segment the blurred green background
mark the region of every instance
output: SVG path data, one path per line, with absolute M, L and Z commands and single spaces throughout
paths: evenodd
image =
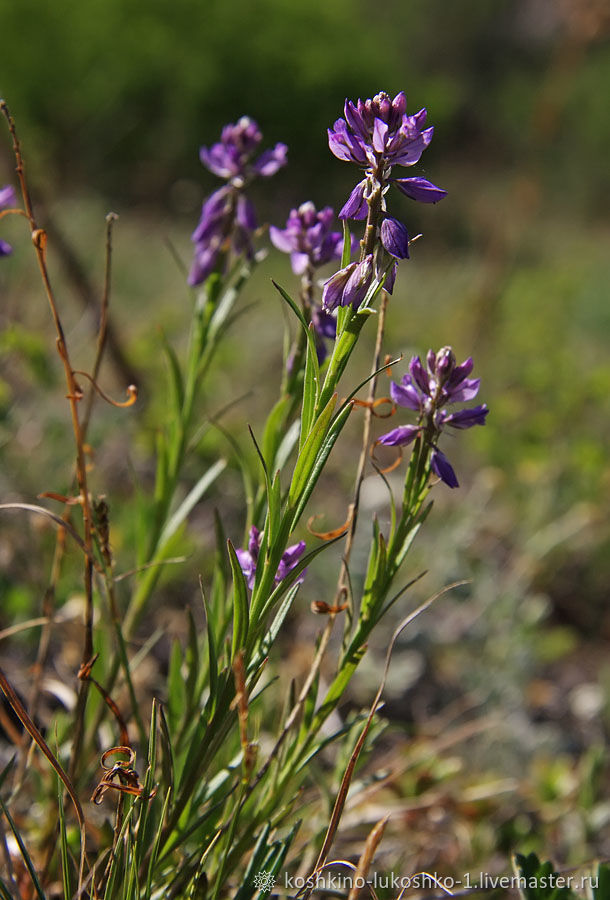
M 463 486 L 459 492 L 440 491 L 416 560 L 431 573 L 418 589 L 423 597 L 454 578 L 472 577 L 473 584 L 418 626 L 390 697 L 394 715 L 418 730 L 449 697 L 470 697 L 477 708 L 499 710 L 508 728 L 471 751 L 477 764 L 529 776 L 525 805 L 544 808 L 540 815 L 565 860 L 610 852 L 601 835 L 610 813 L 601 789 L 595 747 L 607 740 L 610 718 L 609 615 L 610 248 L 610 11 L 605 0 L 383 0 L 373 4 L 351 0 L 172 0 L 60 0 L 54 3 L 0 0 L 2 43 L 0 89 L 18 123 L 36 203 L 49 227 L 51 263 L 64 292 L 71 340 L 86 367 L 94 342 L 93 301 L 99 298 L 103 267 L 104 213 L 117 211 L 113 316 L 125 363 L 105 366 L 109 384 L 118 390 L 132 371 L 142 379 L 141 410 L 121 416 L 100 408 L 93 435 L 101 484 L 119 507 L 135 465 L 143 479 L 165 397 L 158 384 L 158 322 L 180 344 L 190 307 L 176 254 L 186 265 L 201 201 L 217 184 L 198 162 L 198 147 L 216 141 L 222 125 L 247 113 L 259 122 L 267 144 L 286 141 L 291 164 L 253 194 L 263 219 L 281 225 L 291 207 L 307 199 L 339 208 L 359 175 L 328 152 L 325 130 L 342 112 L 343 99 L 405 89 L 411 113 L 426 105 L 436 137 L 413 174 L 422 174 L 450 191 L 437 207 L 420 207 L 399 196 L 389 198 L 390 211 L 424 236 L 402 268 L 389 314 L 387 352 L 406 354 L 452 343 L 460 360 L 472 353 L 490 414 L 487 427 L 465 434 L 450 452 Z M 48 319 L 22 222 L 2 219 L 0 232 L 16 249 L 0 266 L 0 423 L 2 496 L 26 498 L 69 483 L 70 453 L 55 350 L 44 335 Z M 237 326 L 212 375 L 209 413 L 251 389 L 249 397 L 228 414 L 245 443 L 245 419 L 259 428 L 276 387 L 283 326 L 269 276 L 295 288 L 286 260 L 273 253 L 257 273 L 251 294 L 256 304 Z M 4 608 L 0 625 L 36 606 L 46 578 L 44 566 L 32 582 L 31 545 L 43 541 L 30 523 L 22 533 L 12 529 L 1 538 Z M 320 510 L 342 522 L 351 475 L 339 458 Z M 506 846 L 529 835 L 527 825 L 505 825 L 524 805 L 516 801 L 509 814 L 497 813 Z M 210 522 L 205 513 L 194 522 L 195 571 L 202 568 Z M 241 498 L 237 478 L 219 494 L 240 533 Z M 117 555 L 128 548 L 133 528 L 128 508 L 114 520 Z M 0 184 L 13 178 L 9 138 L 0 142 Z M 187 577 L 167 595 L 177 607 L 196 587 L 195 577 Z M 576 824 L 568 817 L 586 787 L 588 805 Z M 381 504 L 372 477 L 364 497 L 370 511 Z M 311 574 L 320 591 L 327 591 L 332 572 Z M 493 853 L 495 837 L 489 834 L 472 853 Z M 363 703 L 375 673 L 363 668 Z M 225 446 L 212 436 L 202 458 Z M 530 770 L 531 755 L 556 762 Z M 368 369 L 364 347 L 358 371 Z

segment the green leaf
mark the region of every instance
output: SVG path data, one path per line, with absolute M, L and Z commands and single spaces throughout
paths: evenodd
M 312 353 L 312 365 L 314 365 L 314 372 L 317 373 L 317 379 L 319 384 L 319 369 L 317 361 L 317 353 L 313 329 L 310 328 L 298 306 L 286 291 L 278 284 L 272 280 L 272 282 L 282 297 L 288 304 L 297 317 L 306 334 L 308 345 L 308 356 Z
M 350 263 L 351 257 L 351 236 L 348 219 L 343 219 L 343 242 L 341 262 L 341 268 L 345 268 Z
M 278 400 L 273 407 L 267 419 L 263 433 L 262 444 L 262 454 L 268 469 L 274 469 L 276 466 L 276 459 L 279 447 L 284 435 L 284 430 L 285 418 L 290 408 L 292 401 L 291 396 L 285 395 Z
M 210 612 L 203 587 L 201 584 L 201 590 L 206 619 L 206 629 L 208 653 L 208 682 L 210 701 L 210 718 L 214 715 L 218 684 L 218 656 L 213 625 L 210 616 Z
M 317 710 L 312 722 L 310 732 L 312 735 L 316 733 L 324 722 L 337 706 L 354 672 L 366 651 L 366 647 L 361 647 L 356 650 L 350 652 L 328 689 L 323 701 Z
M 58 776 L 57 780 L 58 788 L 59 835 L 60 839 L 60 847 L 62 878 L 62 884 L 64 896 L 64 900 L 71 900 L 73 894 L 73 890 L 71 878 L 71 864 L 67 836 L 65 818 L 64 800 L 63 796 L 62 783 Z
M 0 806 L 6 818 L 17 844 L 26 868 L 36 892 L 40 900 L 46 900 L 44 893 L 36 872 L 35 868 L 23 841 L 22 837 L 1 797 L 0 799 Z
M 300 434 L 300 421 L 294 421 L 284 435 L 281 443 L 278 449 L 276 457 L 276 462 L 277 468 L 282 469 L 296 444 Z
M 334 419 L 326 435 L 322 434 L 323 441 L 312 465 L 300 494 L 292 516 L 290 531 L 294 530 L 308 501 L 333 447 L 352 410 L 351 404 L 343 409 Z M 311 438 L 316 432 L 317 424 L 312 431 Z
M 303 447 L 311 428 L 318 399 L 320 386 L 320 376 L 315 337 L 312 342 L 308 341 L 307 348 L 301 414 L 301 427 L 299 449 Z M 308 329 L 313 333 L 313 326 L 311 322 Z
M 184 385 L 179 362 L 175 351 L 169 342 L 163 330 L 159 329 L 163 349 L 168 362 L 170 377 L 170 384 L 173 403 L 177 414 L 180 414 L 184 401 Z
M 176 511 L 170 518 L 165 525 L 160 538 L 159 545 L 161 547 L 170 539 L 187 517 L 211 485 L 226 467 L 226 460 L 220 459 L 204 473 L 189 492 Z
M 237 653 L 245 644 L 248 631 L 248 588 L 234 548 L 230 540 L 227 543 L 233 579 L 233 632 L 231 658 L 233 659 Z
M 607 864 L 600 863 L 597 867 L 594 879 L 597 885 L 592 890 L 594 900 L 610 900 L 610 866 Z
M 326 406 L 319 415 L 299 453 L 293 474 L 289 492 L 289 504 L 294 505 L 298 502 L 310 479 L 318 454 L 326 436 L 332 417 L 338 396 L 334 394 L 329 400 Z
M 159 820 L 148 864 L 146 886 L 144 896 L 144 900 L 150 900 L 152 893 L 155 866 L 158 858 L 163 831 L 163 827 L 169 807 L 170 799 L 172 791 L 171 786 L 167 791 L 162 811 Z
M 174 639 L 170 655 L 168 681 L 168 713 L 171 730 L 177 732 L 185 712 L 186 698 L 186 694 L 184 678 L 182 673 L 183 657 L 183 653 L 182 648 L 178 639 Z
M 527 857 L 519 854 L 515 855 L 514 862 L 518 875 L 523 879 L 524 883 L 519 885 L 519 891 L 524 900 L 576 900 L 576 896 L 566 885 L 566 877 L 556 872 L 550 862 L 541 863 L 535 853 L 530 853 Z

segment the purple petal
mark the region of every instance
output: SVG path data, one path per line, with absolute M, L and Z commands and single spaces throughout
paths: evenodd
M 394 258 L 401 259 L 409 258 L 409 235 L 407 229 L 401 222 L 394 218 L 390 217 L 385 217 L 381 225 L 381 242 L 384 247 Z
M 405 446 L 412 442 L 417 436 L 421 430 L 419 426 L 411 425 L 404 425 L 396 428 L 380 437 L 377 442 L 386 446 Z
M 310 260 L 308 253 L 293 252 L 291 255 L 291 267 L 294 274 L 299 276 L 303 274 L 307 268 Z
M 384 290 L 389 294 L 392 294 L 395 282 L 398 267 L 398 263 L 395 261 L 391 266 L 388 271 L 383 285 Z
M 447 195 L 447 191 L 436 186 L 426 179 L 422 177 L 414 177 L 412 178 L 394 179 L 393 182 L 403 194 L 419 202 L 428 203 L 435 203 L 441 200 Z
M 253 589 L 256 573 L 256 563 L 248 552 L 242 549 L 234 549 L 241 569 L 249 589 Z
M 11 245 L 4 240 L 0 239 L 0 257 L 4 257 L 10 255 L 13 251 Z
M 298 564 L 299 560 L 303 553 L 306 547 L 305 540 L 300 542 L 287 548 L 281 558 L 275 578 L 275 582 L 278 583 L 286 577 Z M 301 580 L 304 574 L 301 573 Z
M 344 289 L 340 302 L 342 306 L 352 305 L 354 308 L 358 308 L 364 299 L 371 285 L 374 276 L 373 257 L 370 253 L 361 263 L 357 264 L 349 277 Z
M 373 140 L 373 147 L 377 153 L 383 153 L 386 146 L 386 139 L 389 129 L 387 123 L 378 118 L 375 118 L 372 142 Z
M 252 167 L 255 172 L 263 177 L 268 177 L 273 175 L 281 168 L 287 164 L 287 154 L 288 148 L 286 144 L 281 143 L 277 143 L 274 148 L 264 151 Z
M 236 162 L 234 153 L 222 143 L 216 143 L 211 148 L 201 147 L 199 154 L 200 160 L 205 167 L 214 174 L 222 178 L 229 178 L 238 173 L 239 169 Z
M 322 305 L 325 310 L 331 311 L 341 304 L 343 293 L 348 280 L 356 267 L 356 263 L 350 263 L 348 266 L 338 271 L 325 282 L 323 286 Z
M 464 379 L 458 387 L 449 392 L 449 402 L 453 403 L 464 402 L 468 402 L 476 396 L 479 390 L 480 382 L 480 378 L 475 379 Z
M 360 164 L 366 164 L 367 160 L 363 139 L 353 134 L 348 130 L 346 122 L 342 119 L 338 119 L 334 124 L 334 131 L 330 129 L 328 131 L 329 147 L 332 153 L 340 159 L 344 161 L 350 161 Z
M 468 357 L 462 364 L 455 366 L 445 385 L 447 391 L 451 392 L 461 384 L 472 371 L 474 365 L 472 357 Z
M 4 185 L 0 190 L 0 208 L 15 206 L 17 201 L 15 191 L 12 185 Z
M 272 225 L 269 228 L 269 236 L 274 246 L 281 251 L 285 253 L 292 253 L 295 248 L 295 243 L 293 235 L 288 229 L 282 230 Z
M 430 461 L 432 470 L 441 480 L 451 488 L 455 488 L 459 487 L 459 483 L 452 467 L 448 460 L 441 451 L 434 449 L 431 454 Z
M 457 429 L 466 429 L 476 425 L 484 425 L 489 410 L 486 404 L 483 404 L 469 409 L 465 409 L 452 413 L 445 418 L 445 423 Z
M 430 388 L 429 378 L 420 360 L 419 356 L 415 356 L 410 361 L 409 366 L 409 370 L 413 379 L 417 385 L 424 394 L 429 394 Z
M 344 113 L 346 122 L 352 130 L 362 138 L 365 139 L 368 137 L 368 130 L 360 112 L 352 102 L 346 99 L 344 106 Z
M 312 312 L 312 320 L 316 333 L 323 337 L 335 339 L 336 335 L 336 320 L 332 314 L 320 307 L 315 306 Z
M 245 195 L 240 194 L 237 201 L 236 216 L 237 223 L 243 228 L 248 231 L 254 231 L 257 226 L 256 214 L 252 203 Z
M 404 376 L 403 380 L 401 384 L 391 383 L 390 390 L 390 395 L 393 402 L 400 406 L 408 408 L 414 411 L 420 411 L 422 407 L 422 400 L 417 390 L 411 382 L 409 376 Z
M 365 192 L 367 184 L 366 179 L 356 185 L 347 201 L 339 213 L 339 219 L 351 219 L 360 220 L 366 218 L 368 210 L 368 205 L 365 196 Z
M 255 561 L 257 560 L 262 538 L 260 530 L 256 526 L 252 525 L 249 532 L 248 543 L 248 550 Z
M 187 280 L 188 284 L 193 287 L 203 283 L 214 269 L 217 263 L 221 246 L 220 242 L 216 242 L 213 246 L 208 246 L 201 249 L 196 248 L 192 265 Z

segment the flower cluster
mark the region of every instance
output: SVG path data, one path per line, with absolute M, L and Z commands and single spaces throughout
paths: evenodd
M 293 273 L 302 277 L 302 296 L 304 304 L 309 308 L 316 336 L 319 363 L 326 357 L 325 337 L 334 341 L 336 334 L 336 321 L 330 312 L 337 304 L 331 305 L 325 302 L 322 307 L 313 302 L 313 279 L 315 270 L 333 260 L 341 258 L 343 239 L 341 232 L 331 229 L 335 216 L 332 208 L 327 206 L 318 211 L 312 202 L 306 202 L 291 211 L 284 229 L 270 227 L 270 238 L 274 245 L 283 252 L 290 254 Z M 356 239 L 352 238 L 352 252 L 357 245 Z
M 247 549 L 236 549 L 236 554 L 241 568 L 249 588 L 253 588 L 256 574 L 256 570 L 262 538 L 262 534 L 256 526 L 251 526 L 249 536 Z M 303 540 L 288 547 L 281 558 L 275 578 L 276 585 L 286 577 L 298 564 L 299 560 L 303 553 L 306 545 Z M 305 569 L 300 575 L 297 583 L 302 582 L 305 573 Z
M 437 353 L 428 350 L 425 368 L 418 356 L 413 357 L 409 364 L 409 372 L 402 377 L 400 384 L 392 383 L 390 393 L 394 403 L 418 413 L 418 424 L 400 426 L 380 437 L 378 443 L 389 446 L 404 446 L 410 444 L 421 434 L 430 449 L 430 464 L 433 472 L 450 487 L 454 488 L 459 486 L 454 470 L 445 455 L 438 449 L 437 440 L 446 425 L 461 430 L 477 425 L 484 425 L 489 410 L 486 404 L 463 409 L 449 413 L 444 407 L 450 404 L 470 401 L 477 395 L 481 380 L 468 378 L 473 368 L 473 361 L 470 357 L 458 366 L 452 348 L 444 347 Z
M 373 225 L 384 250 L 375 254 L 375 271 L 378 279 L 385 277 L 384 288 L 392 293 L 398 260 L 409 257 L 409 233 L 404 224 L 387 213 L 385 195 L 390 185 L 394 184 L 403 194 L 419 202 L 434 203 L 446 196 L 446 191 L 421 177 L 391 178 L 392 166 L 411 166 L 418 162 L 433 136 L 433 127 L 425 128 L 427 113 L 424 108 L 411 117 L 406 114 L 406 95 L 400 91 L 393 100 L 382 91 L 372 99 L 345 102 L 343 118 L 339 118 L 328 131 L 329 149 L 340 160 L 354 163 L 365 169 L 365 178 L 356 185 L 339 214 L 339 218 L 361 220 L 369 217 L 369 223 Z M 358 305 L 354 297 L 348 290 L 344 290 L 338 303 Z M 327 302 L 334 302 L 336 292 L 334 288 Z M 344 277 L 346 289 L 348 279 L 354 274 L 353 270 Z M 362 281 L 362 272 L 355 276 L 357 281 Z
M 290 254 L 292 269 L 295 275 L 303 275 L 308 268 L 313 270 L 333 260 L 341 257 L 342 247 L 342 234 L 331 229 L 334 219 L 334 211 L 328 206 L 317 212 L 313 202 L 306 202 L 297 208 L 290 211 L 284 230 L 270 225 L 269 234 L 272 242 L 281 251 Z
M 6 185 L 0 188 L 0 209 L 15 206 L 16 202 L 16 197 L 14 189 L 11 185 Z M 0 257 L 7 256 L 12 253 L 12 246 L 0 238 Z
M 217 190 L 204 202 L 199 223 L 192 236 L 195 247 L 194 258 L 187 281 L 192 287 L 201 284 L 225 259 L 230 248 L 237 254 L 245 253 L 248 258 L 253 258 L 252 235 L 257 226 L 255 210 L 243 191 L 255 177 L 270 177 L 286 164 L 287 146 L 281 143 L 263 152 L 257 159 L 253 160 L 263 136 L 254 120 L 244 116 L 235 125 L 228 125 L 223 128 L 220 142 L 200 149 L 200 159 L 203 165 L 214 174 L 226 180 L 227 184 Z

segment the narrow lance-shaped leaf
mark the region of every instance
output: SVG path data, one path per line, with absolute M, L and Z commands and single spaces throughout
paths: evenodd
M 317 354 L 314 341 L 314 348 L 312 348 L 312 343 L 308 341 L 307 348 L 306 361 L 303 388 L 303 392 L 301 418 L 301 428 L 299 444 L 301 450 L 309 434 L 312 424 L 319 393 L 319 368 L 317 358 Z M 308 328 L 313 329 L 313 325 L 311 324 Z
M 233 631 L 231 656 L 233 660 L 238 651 L 245 645 L 248 629 L 249 620 L 248 607 L 248 591 L 245 579 L 234 548 L 230 540 L 227 543 L 233 579 Z
M 292 513 L 291 530 L 296 526 L 314 488 L 333 447 L 352 410 L 352 404 L 349 404 L 336 416 L 323 440 L 322 444 L 308 474 L 307 478 L 302 488 L 296 505 Z
M 294 506 L 301 496 L 310 477 L 319 451 L 331 421 L 337 398 L 336 394 L 329 399 L 327 404 L 318 417 L 308 437 L 299 454 L 294 470 L 289 492 L 289 503 Z

